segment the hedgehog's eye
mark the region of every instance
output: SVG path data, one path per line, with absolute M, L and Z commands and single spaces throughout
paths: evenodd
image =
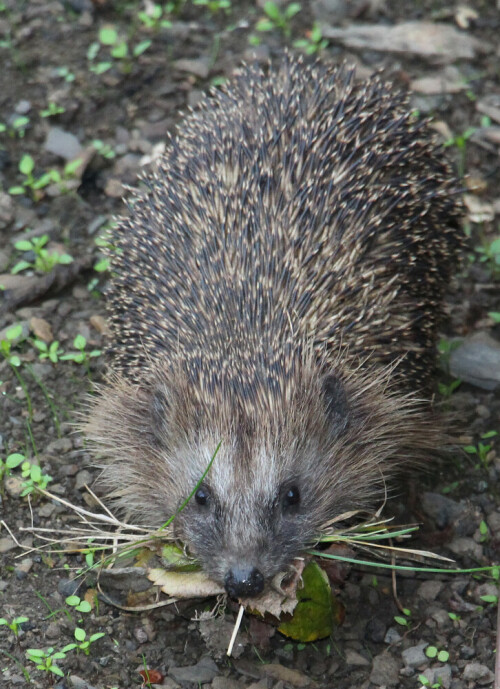
M 210 500 L 210 493 L 207 489 L 203 487 L 199 487 L 196 492 L 194 497 L 197 504 L 201 506 L 205 506 L 209 504 Z
M 300 503 L 300 491 L 296 485 L 289 486 L 284 492 L 282 499 L 282 507 L 284 511 L 288 511 L 292 508 L 297 508 Z

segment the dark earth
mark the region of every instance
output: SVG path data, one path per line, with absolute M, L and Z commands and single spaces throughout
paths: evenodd
M 242 61 L 276 59 L 285 48 L 322 54 L 323 61 L 356 63 L 360 77 L 382 68 L 390 81 L 412 90 L 412 106 L 420 116 L 431 116 L 464 185 L 468 250 L 449 295 L 449 318 L 441 333 L 442 372 L 435 400 L 456 418 L 459 438 L 454 450 L 423 474 L 403 480 L 387 509 L 397 524 L 419 523 L 420 529 L 409 546 L 455 558 L 458 569 L 500 564 L 500 436 L 500 301 L 500 4 L 477 0 L 458 7 L 448 1 L 344 0 L 303 1 L 294 17 L 282 2 L 276 3 L 271 26 L 262 26 L 265 2 L 180 0 L 156 5 L 152 0 L 0 0 L 0 334 L 0 508 L 0 617 L 11 625 L 0 624 L 0 687 L 141 687 L 145 667 L 157 672 L 150 685 L 210 689 L 329 687 L 336 689 L 427 686 L 460 689 L 495 686 L 498 571 L 449 575 L 400 572 L 356 566 L 332 583 L 346 617 L 329 638 L 308 644 L 293 642 L 258 620 L 245 615 L 234 658 L 224 655 L 236 612 L 229 606 L 222 617 L 196 622 L 194 613 L 212 610 L 216 600 L 195 601 L 134 614 L 111 606 L 95 593 L 95 576 L 74 578 L 86 564 L 82 554 L 57 549 L 29 550 L 43 543 L 28 530 L 31 526 L 64 531 L 76 518 L 69 508 L 41 495 L 23 496 L 21 468 L 5 468 L 6 457 L 19 452 L 53 478 L 46 488 L 76 505 L 95 510 L 95 501 L 84 489 L 98 476 L 81 435 L 75 429 L 78 411 L 93 385 L 104 379 L 105 363 L 99 354 L 106 339 L 103 292 L 109 273 L 102 269 L 102 239 L 113 216 L 123 210 L 124 185 L 133 185 L 140 170 L 161 154 L 165 140 L 188 106 L 195 106 L 202 92 L 226 79 Z M 26 656 L 26 649 L 60 650 L 75 641 L 75 627 L 100 636 L 87 649 L 71 650 L 56 660 L 61 675 L 39 669 Z M 36 239 L 47 236 L 47 243 L 37 251 L 74 257 L 72 263 L 34 267 Z M 74 337 L 84 335 L 84 351 L 96 353 L 81 362 L 58 358 L 75 351 Z M 64 601 L 72 593 L 90 602 L 90 612 L 78 612 Z M 367 29 L 354 45 L 351 32 L 362 24 Z M 402 45 L 388 33 L 398 24 L 401 30 Z M 52 353 L 53 362 L 44 356 L 44 344 Z M 440 31 L 453 32 L 444 44 Z M 21 325 L 13 339 L 11 326 Z

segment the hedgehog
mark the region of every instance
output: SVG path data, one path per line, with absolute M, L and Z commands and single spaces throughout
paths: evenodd
M 378 504 L 395 472 L 426 458 L 443 440 L 430 403 L 438 329 L 443 316 L 443 300 L 461 248 L 461 203 L 456 181 L 426 122 L 419 122 L 411 112 L 406 94 L 386 83 L 381 75 L 358 83 L 353 68 L 328 66 L 287 55 L 267 70 L 252 64 L 241 68 L 224 88 L 205 96 L 167 141 L 165 154 L 130 199 L 128 213 L 118 221 L 112 237 L 113 276 L 106 292 L 111 333 L 109 378 L 93 401 L 86 431 L 104 460 L 103 476 L 108 492 L 137 523 L 160 527 L 174 514 L 174 534 L 199 561 L 205 573 L 235 598 L 258 596 L 277 575 L 292 571 L 294 561 L 316 542 L 332 519 Z

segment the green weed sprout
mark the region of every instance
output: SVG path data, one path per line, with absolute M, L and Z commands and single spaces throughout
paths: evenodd
M 76 159 L 66 164 L 62 173 L 55 169 L 50 170 L 36 179 L 33 174 L 35 167 L 34 159 L 28 154 L 24 154 L 19 162 L 18 169 L 24 177 L 22 185 L 10 187 L 8 191 L 10 195 L 21 195 L 25 193 L 27 189 L 31 190 L 32 195 L 36 200 L 38 191 L 52 184 L 60 184 L 66 180 L 74 177 L 75 172 L 81 164 L 81 159 Z
M 111 57 L 119 62 L 124 73 L 130 72 L 131 68 L 131 63 L 129 59 L 138 57 L 150 47 L 151 43 L 149 39 L 142 41 L 137 44 L 130 50 L 128 42 L 120 37 L 115 27 L 107 25 L 101 28 L 98 35 L 98 41 L 91 44 L 87 51 L 87 57 L 90 63 L 90 71 L 98 75 L 107 71 L 113 67 L 113 60 L 106 60 L 96 63 L 94 61 L 100 51 L 101 47 L 107 48 Z
M 493 278 L 500 275 L 500 237 L 498 237 L 489 242 L 483 242 L 482 246 L 476 247 L 476 252 L 480 255 L 479 262 L 486 263 Z
M 93 634 L 87 638 L 87 635 L 84 629 L 77 626 L 74 631 L 74 636 L 78 643 L 68 645 L 71 647 L 83 651 L 86 655 L 90 655 L 90 645 L 106 634 L 102 632 Z
M 193 4 L 197 6 L 203 6 L 207 8 L 212 15 L 222 10 L 227 14 L 231 11 L 231 4 L 230 0 L 193 0 Z
M 168 7 L 163 7 L 159 4 L 156 3 L 149 7 L 147 11 L 142 11 L 138 12 L 138 17 L 145 27 L 154 31 L 158 31 L 163 28 L 169 28 L 173 25 L 169 19 L 165 18 L 169 11 Z
M 47 108 L 40 111 L 40 117 L 45 118 L 52 117 L 65 112 L 65 108 L 62 106 L 60 106 L 53 102 L 49 102 Z
M 59 345 L 59 341 L 53 341 L 50 345 L 43 341 L 44 340 L 36 339 L 33 341 L 33 345 L 39 350 L 39 356 L 38 354 L 40 360 L 48 359 L 53 363 L 57 363 L 60 357 L 64 351 Z
M 14 245 L 16 249 L 23 252 L 32 251 L 35 255 L 34 261 L 21 260 L 12 268 L 11 273 L 16 274 L 27 269 L 33 269 L 38 272 L 47 273 L 51 271 L 56 265 L 61 264 L 65 265 L 73 262 L 73 257 L 66 253 L 61 254 L 55 251 L 50 251 L 44 247 L 49 241 L 49 236 L 45 234 L 39 237 L 33 237 L 32 239 L 18 240 Z
M 86 351 L 87 340 L 83 335 L 79 334 L 74 338 L 73 345 L 77 351 L 70 352 L 61 356 L 60 355 L 60 360 L 65 360 L 72 361 L 75 363 L 84 364 L 88 367 L 91 358 L 94 358 L 100 356 L 101 352 L 100 350 L 92 350 L 89 352 Z
M 53 480 L 50 475 L 42 473 L 41 467 L 37 464 L 33 464 L 22 455 L 18 455 L 23 459 L 18 460 L 21 465 L 21 473 L 23 480 L 23 489 L 19 496 L 24 497 L 34 492 L 38 488 L 45 490 L 49 482 Z
M 319 53 L 327 47 L 328 43 L 327 39 L 323 38 L 320 26 L 318 23 L 314 23 L 312 29 L 307 33 L 306 38 L 295 40 L 293 46 L 304 51 L 307 55 L 311 55 Z
M 55 661 L 65 658 L 68 651 L 74 649 L 77 644 L 69 644 L 60 651 L 55 652 L 53 646 L 45 650 L 41 649 L 27 649 L 25 653 L 27 658 L 32 662 L 35 663 L 37 669 L 55 674 L 61 677 L 64 677 L 64 673 Z
M 281 31 L 287 39 L 291 37 L 291 19 L 302 9 L 300 3 L 294 2 L 282 9 L 274 2 L 269 1 L 264 4 L 263 9 L 266 17 L 259 20 L 256 25 L 256 30 L 263 32 L 271 31 L 277 29 Z
M 23 332 L 21 324 L 17 324 L 6 330 L 5 335 L 5 339 L 0 340 L 0 353 L 8 362 L 12 367 L 18 367 L 21 365 L 21 361 L 18 355 L 12 353 L 13 347 L 25 338 L 21 336 Z
M 488 455 L 493 447 L 493 443 L 484 443 L 479 441 L 477 445 L 469 445 L 464 447 L 465 452 L 471 455 L 476 455 L 480 461 L 476 467 L 481 466 L 486 469 L 488 465 Z M 482 440 L 488 440 L 498 435 L 497 431 L 492 430 L 485 433 L 480 436 Z
M 29 618 L 22 616 L 14 618 L 10 623 L 6 618 L 0 618 L 0 626 L 4 625 L 8 627 L 14 634 L 17 637 L 19 633 L 19 628 L 23 623 L 27 622 Z

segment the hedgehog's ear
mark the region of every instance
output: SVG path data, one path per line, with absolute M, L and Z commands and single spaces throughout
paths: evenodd
M 348 423 L 349 415 L 349 407 L 347 395 L 345 387 L 342 381 L 335 374 L 327 374 L 322 381 L 322 392 L 327 418 L 331 426 L 332 431 L 339 433 L 345 429 Z

